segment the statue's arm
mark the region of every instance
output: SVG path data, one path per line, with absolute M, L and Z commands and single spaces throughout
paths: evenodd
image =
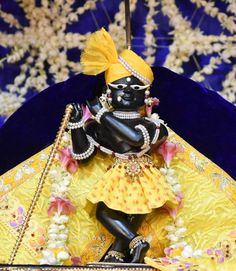
M 131 127 L 117 118 L 110 112 L 107 112 L 103 113 L 100 119 L 100 123 L 105 127 L 112 133 L 115 133 L 120 136 L 123 140 L 125 142 L 133 146 L 139 147 L 143 145 L 144 144 L 144 140 L 142 132 L 139 130 Z M 102 108 L 102 106 L 98 98 L 95 98 L 95 99 L 91 101 L 87 101 L 87 104 L 91 112 L 95 117 Z
M 83 116 L 82 111 L 79 105 L 74 103 L 73 104 L 73 109 L 72 114 L 70 120 L 70 126 L 72 123 L 72 126 L 78 124 L 79 127 L 71 129 L 72 149 L 74 158 L 81 160 L 86 159 L 92 154 L 94 150 L 94 146 L 92 146 L 90 141 L 89 140 L 85 131 L 84 132 L 82 117 Z M 82 124 L 80 126 L 79 122 L 80 123 Z

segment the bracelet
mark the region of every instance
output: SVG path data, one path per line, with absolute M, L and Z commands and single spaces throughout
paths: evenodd
M 100 120 L 102 116 L 105 112 L 109 112 L 107 111 L 109 110 L 103 107 L 98 111 L 98 112 L 95 117 L 96 121 L 99 123 L 100 123 Z
M 129 244 L 130 253 L 132 254 L 135 248 L 141 244 L 147 242 L 147 239 L 142 236 L 135 236 L 137 237 L 133 238 Z
M 89 143 L 89 148 L 84 152 L 79 154 L 75 154 L 72 150 L 72 156 L 73 158 L 78 160 L 82 160 L 86 159 L 91 156 L 94 151 L 95 148 L 93 143 L 90 138 L 90 137 L 87 136 Z
M 83 127 L 84 123 L 84 120 L 83 119 L 78 122 L 69 122 L 67 126 L 67 128 L 72 130 L 75 129 Z
M 135 129 L 139 129 L 142 133 L 144 139 L 144 143 L 141 147 L 141 149 L 145 149 L 146 147 L 150 146 L 150 136 L 148 130 L 143 125 L 139 124 L 140 125 L 135 126 Z

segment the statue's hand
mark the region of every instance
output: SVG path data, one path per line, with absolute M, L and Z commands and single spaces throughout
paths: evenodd
M 77 103 L 71 103 L 71 104 L 73 107 L 72 114 L 71 112 L 70 122 L 78 122 L 82 119 L 83 115 L 82 109 L 81 108 L 79 104 Z
M 86 101 L 88 107 L 90 111 L 93 115 L 93 116 L 97 116 L 96 115 L 102 107 L 102 106 L 101 102 L 100 102 L 98 97 L 94 98 L 96 99 L 91 100 L 87 101 L 89 100 Z

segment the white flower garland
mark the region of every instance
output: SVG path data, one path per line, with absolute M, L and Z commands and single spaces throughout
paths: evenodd
M 227 10 L 228 12 L 232 12 L 231 13 L 236 15 L 236 2 L 233 0 L 225 0 L 226 3 L 228 3 Z
M 174 249 L 172 250 L 178 249 L 182 249 L 181 254 L 182 257 L 184 258 L 188 258 L 193 257 L 197 258 L 201 256 L 202 256 L 202 250 L 198 249 L 197 250 L 193 250 L 192 246 L 187 243 L 184 239 L 187 229 L 188 228 L 184 227 L 184 220 L 181 218 L 177 218 L 175 222 L 171 224 L 166 226 L 165 229 L 167 232 L 167 239 L 170 240 L 170 246 L 167 248 L 170 249 Z
M 167 253 L 172 251 L 170 250 L 181 249 L 182 249 L 181 254 L 181 256 L 185 258 L 194 257 L 198 257 L 202 256 L 202 251 L 198 249 L 199 250 L 193 250 L 192 246 L 190 245 L 184 240 L 187 229 L 184 225 L 184 221 L 182 218 L 178 217 L 178 219 L 174 218 L 174 222 L 166 226 L 165 229 L 167 232 L 166 238 L 170 241 L 170 246 L 164 250 Z M 161 174 L 165 176 L 167 181 L 171 187 L 173 192 L 178 196 L 178 194 L 182 193 L 181 189 L 181 185 L 178 180 L 178 178 L 176 174 L 174 169 L 170 167 L 165 166 L 161 168 L 160 169 Z
M 79 20 L 80 16 L 90 9 L 95 9 L 97 0 L 89 0 L 82 6 L 73 11 L 72 7 L 76 0 L 56 0 L 52 2 L 47 0 L 42 0 L 40 7 L 36 6 L 34 1 L 18 0 L 19 4 L 25 12 L 25 16 L 29 21 L 29 26 L 24 27 L 18 22 L 16 18 L 12 15 L 0 10 L 0 15 L 3 20 L 10 25 L 21 29 L 25 31 L 19 31 L 14 34 L 0 33 L 1 46 L 12 48 L 11 53 L 0 60 L 1 66 L 4 66 L 4 62 L 15 63 L 23 59 L 25 60 L 20 66 L 20 72 L 15 78 L 14 82 L 6 86 L 8 92 L 8 96 L 0 92 L 0 97 L 3 96 L 7 104 L 14 102 L 10 109 L 1 109 L 1 115 L 9 115 L 17 109 L 24 102 L 23 98 L 30 88 L 40 91 L 48 87 L 48 76 L 51 75 L 55 83 L 63 81 L 68 78 L 70 72 L 77 73 L 81 72 L 81 64 L 70 61 L 67 57 L 67 50 L 73 48 L 83 49 L 87 34 L 83 35 L 76 33 L 65 33 L 67 25 Z M 49 66 L 48 75 L 46 72 L 46 66 Z M 19 100 L 15 98 L 19 96 Z
M 68 238 L 68 229 L 65 227 L 69 219 L 68 215 L 62 215 L 55 213 L 52 217 L 48 232 L 48 237 L 47 246 L 42 252 L 43 257 L 39 261 L 40 264 L 56 264 L 54 265 L 62 264 L 64 260 L 69 259 L 69 254 L 66 247 L 66 242 Z M 67 191 L 68 191 L 71 180 L 70 174 L 63 170 L 59 167 L 55 168 L 57 169 L 51 170 L 50 174 L 53 181 L 52 187 L 52 191 L 51 202 L 57 196 L 61 197 L 66 195 Z
M 219 9 L 215 6 L 214 2 L 203 0 L 190 0 L 191 2 L 196 4 L 198 8 L 199 7 L 200 7 L 204 8 L 205 12 L 212 17 L 216 17 L 219 21 L 221 23 L 222 27 L 227 29 L 230 33 L 234 33 L 236 32 L 236 28 L 235 17 L 233 16 L 228 16 L 228 15 L 224 13 L 219 11 Z M 234 4 L 232 3 L 233 8 L 235 8 L 235 2 Z
M 144 25 L 145 33 L 144 43 L 146 48 L 144 52 L 142 53 L 146 56 L 145 60 L 149 65 L 153 65 L 155 61 L 155 55 L 157 46 L 155 37 L 153 33 L 154 30 L 158 29 L 158 27 L 153 18 L 157 13 L 156 8 L 159 4 L 157 0 L 151 0 L 153 1 L 147 0 L 145 0 L 147 6 L 149 10 L 146 17 L 146 24 Z
M 199 29 L 192 29 L 190 23 L 184 19 L 176 5 L 174 0 L 162 0 L 162 12 L 169 17 L 170 25 L 174 28 L 172 32 L 175 41 L 169 47 L 170 52 L 165 61 L 164 66 L 178 73 L 183 73 L 184 71 L 182 67 L 184 62 L 187 62 L 194 53 L 198 55 L 206 55 L 216 53 L 217 55 L 210 58 L 209 64 L 203 67 L 198 67 L 199 70 L 193 73 L 191 77 L 194 81 L 203 82 L 205 79 L 205 75 L 209 75 L 213 73 L 221 63 L 231 63 L 231 58 L 236 58 L 235 42 L 236 44 L 236 36 L 227 36 L 223 34 L 217 36 L 211 35 L 203 35 Z M 232 87 L 223 89 L 220 94 L 231 102 L 235 103 L 235 92 L 236 92 L 233 82 Z M 210 12 L 212 16 L 215 16 L 215 11 L 219 20 L 220 18 L 226 22 L 223 18 L 226 18 L 213 7 L 211 1 L 205 8 Z M 200 6 L 206 5 L 206 1 L 196 0 L 190 0 Z M 234 27 L 228 22 L 227 26 L 231 33 L 234 31 Z M 232 78 L 231 74 L 226 77 Z M 230 23 L 232 18 L 228 19 Z M 229 4 L 231 0 L 227 0 Z M 236 4 L 232 3 L 234 7 Z
M 227 79 L 223 81 L 222 86 L 223 84 L 223 89 L 221 93 L 222 93 L 222 96 L 232 103 L 236 105 L 236 65 L 234 65 L 232 70 L 227 74 L 226 78 Z
M 42 258 L 39 259 L 39 262 L 41 265 L 46 264 L 56 265 L 60 265 L 70 258 L 66 244 L 68 237 L 68 233 L 67 224 L 69 220 L 69 216 L 55 212 L 51 218 L 51 222 L 49 226 L 47 244 L 45 248 L 42 252 Z M 52 202 L 56 197 L 63 198 L 67 198 L 69 187 L 72 179 L 71 175 L 64 169 L 60 166 L 55 166 L 50 172 L 50 177 L 52 181 L 51 190 L 51 194 L 50 201 Z M 62 140 L 62 145 L 68 145 L 70 141 L 69 133 L 64 133 Z M 58 157 L 55 158 L 58 159 Z
M 0 115 L 3 116 L 8 116 L 13 112 L 17 110 L 23 103 L 25 100 L 26 99 L 20 96 L 15 95 L 17 94 L 5 92 L 0 90 L 1 91 L 0 98 Z
M 20 22 L 11 14 L 0 10 L 0 15 L 3 20 L 11 26 L 21 30 L 13 34 L 8 34 L 0 32 L 1 45 L 7 48 L 11 48 L 11 52 L 0 60 L 0 66 L 4 66 L 4 63 L 15 63 L 23 59 L 23 63 L 19 65 L 20 73 L 15 77 L 14 82 L 6 86 L 7 92 L 0 91 L 0 100 L 4 101 L 3 105 L 0 109 L 0 116 L 8 116 L 16 110 L 25 100 L 25 96 L 30 88 L 40 91 L 48 87 L 48 76 L 52 75 L 54 82 L 59 82 L 67 79 L 70 73 L 78 73 L 82 70 L 79 63 L 71 61 L 67 58 L 67 50 L 74 48 L 83 49 L 88 33 L 84 35 L 77 33 L 65 33 L 66 26 L 78 21 L 86 11 L 95 9 L 98 0 L 87 0 L 84 5 L 77 8 L 73 8 L 74 0 L 57 0 L 53 1 L 41 0 L 41 6 L 36 6 L 34 1 L 20 0 L 17 3 L 24 9 L 26 18 L 29 20 L 29 26 L 25 27 L 21 26 Z M 183 64 L 196 54 L 200 55 L 215 54 L 211 58 L 209 64 L 203 67 L 198 67 L 199 70 L 193 73 L 192 79 L 200 82 L 204 81 L 206 75 L 212 74 L 217 67 L 222 63 L 228 63 L 235 54 L 236 35 L 228 36 L 222 34 L 217 36 L 211 35 L 205 35 L 198 29 L 192 29 L 191 22 L 184 18 L 174 0 L 145 0 L 148 10 L 144 27 L 145 31 L 144 43 L 147 49 L 143 52 L 147 61 L 150 65 L 154 64 L 156 51 L 156 42 L 153 36 L 153 32 L 157 25 L 154 20 L 158 5 L 160 2 L 163 14 L 169 18 L 169 22 L 173 29 L 173 42 L 169 48 L 169 53 L 166 58 L 164 66 L 178 73 L 184 73 Z M 109 24 L 109 31 L 118 47 L 119 52 L 125 48 L 125 27 L 124 4 L 122 0 L 119 6 L 119 9 L 114 18 L 114 22 Z M 231 33 L 235 33 L 235 20 L 233 16 L 228 16 L 219 10 L 214 3 L 204 0 L 190 0 L 198 7 L 203 7 L 206 13 L 219 20 L 223 27 L 227 28 Z M 227 5 L 227 11 L 236 14 L 236 2 L 231 0 L 223 0 Z M 222 96 L 232 101 L 233 94 L 229 94 L 229 89 L 222 90 Z M 130 5 L 132 14 L 137 6 L 137 0 L 131 0 Z M 45 70 L 45 62 L 49 68 Z

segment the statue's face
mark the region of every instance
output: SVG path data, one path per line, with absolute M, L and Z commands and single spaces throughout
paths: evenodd
M 138 108 L 144 105 L 145 93 L 145 91 L 149 88 L 149 84 L 145 86 L 140 80 L 133 76 L 128 76 L 112 82 L 108 84 L 108 86 L 111 91 L 112 105 L 114 109 L 118 110 L 131 111 L 138 110 Z

